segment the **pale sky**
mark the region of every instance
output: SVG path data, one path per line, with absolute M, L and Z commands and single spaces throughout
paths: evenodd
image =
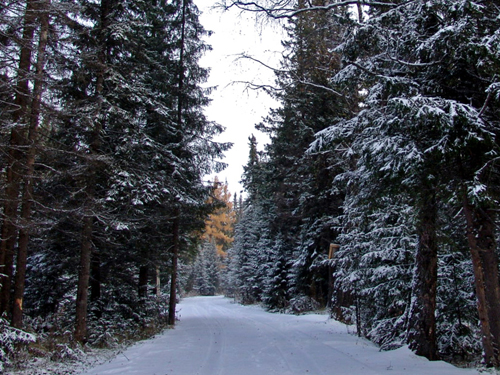
M 240 183 L 243 167 L 248 161 L 248 139 L 251 134 L 256 135 L 261 150 L 267 141 L 267 136 L 255 130 L 254 125 L 267 115 L 269 108 L 277 107 L 277 103 L 265 93 L 252 90 L 245 90 L 245 85 L 234 83 L 236 81 L 247 81 L 256 83 L 273 84 L 275 79 L 272 71 L 255 62 L 248 60 L 237 60 L 239 54 L 244 53 L 255 57 L 271 66 L 278 68 L 282 50 L 281 41 L 283 37 L 282 29 L 278 25 L 272 26 L 256 22 L 251 15 L 241 14 L 236 9 L 224 12 L 210 8 L 215 4 L 215 0 L 194 0 L 202 13 L 200 20 L 203 26 L 214 33 L 207 41 L 213 47 L 200 62 L 200 66 L 211 68 L 210 80 L 206 85 L 219 87 L 211 96 L 213 101 L 206 111 L 207 118 L 226 127 L 225 133 L 216 140 L 223 142 L 232 142 L 235 146 L 227 152 L 224 161 L 229 165 L 226 170 L 218 174 L 219 180 L 228 182 L 230 192 L 239 194 L 242 189 Z

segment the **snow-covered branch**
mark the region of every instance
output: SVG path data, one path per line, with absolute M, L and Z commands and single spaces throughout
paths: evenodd
M 322 89 L 334 94 L 340 97 L 343 97 L 344 95 L 333 89 L 329 87 L 323 85 L 315 84 L 316 83 L 300 80 L 297 81 L 297 82 L 304 85 Z

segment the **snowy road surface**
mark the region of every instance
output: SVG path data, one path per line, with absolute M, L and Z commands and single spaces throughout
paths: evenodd
M 298 316 L 268 313 L 256 306 L 241 306 L 221 297 L 198 297 L 185 299 L 178 305 L 180 320 L 175 328 L 167 331 L 153 339 L 135 345 L 109 362 L 87 371 L 86 375 L 172 375 L 287 375 L 291 374 L 330 375 L 417 375 L 467 375 L 480 374 L 474 370 L 459 369 L 443 362 L 430 362 L 423 358 L 413 355 L 408 349 L 404 348 L 389 352 L 381 352 L 372 344 L 349 333 L 346 326 L 328 319 L 326 315 L 306 315 Z

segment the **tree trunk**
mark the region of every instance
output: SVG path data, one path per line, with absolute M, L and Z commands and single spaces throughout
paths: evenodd
M 171 255 L 172 259 L 171 276 L 170 294 L 169 301 L 168 324 L 173 326 L 175 323 L 175 316 L 177 293 L 176 295 L 177 281 L 178 255 L 179 245 L 179 211 L 180 210 L 176 209 L 173 225 L 173 241 Z
M 418 241 L 414 272 L 414 276 L 412 292 L 412 298 L 408 331 L 408 339 L 409 347 L 418 355 L 424 356 L 430 360 L 439 360 L 436 338 L 436 321 L 435 316 L 436 304 L 438 247 L 437 245 L 436 226 L 437 212 L 436 197 L 433 187 L 422 188 L 422 200 L 419 209 L 419 218 L 417 231 L 418 237 Z
M 145 266 L 140 266 L 139 269 L 139 276 L 138 295 L 140 300 L 145 300 L 147 297 L 148 284 L 149 268 L 146 264 Z
M 97 249 L 93 248 L 91 253 L 90 282 L 90 300 L 93 302 L 97 302 L 101 297 L 101 264 L 100 266 L 101 260 L 100 253 Z
M 84 227 L 83 227 L 78 280 L 78 286 L 76 302 L 76 318 L 74 338 L 77 342 L 83 343 L 86 341 L 87 331 L 87 319 L 88 297 L 92 245 L 92 236 L 94 219 L 91 215 L 84 218 Z
M 161 294 L 161 286 L 160 271 L 160 267 L 157 265 L 155 268 L 155 294 L 156 298 L 159 298 Z
M 9 310 L 16 242 L 20 186 L 20 182 L 22 174 L 22 161 L 25 157 L 22 148 L 25 143 L 25 123 L 27 119 L 30 93 L 29 86 L 29 72 L 31 68 L 32 45 L 34 35 L 36 16 L 35 6 L 36 1 L 31 0 L 26 2 L 26 8 L 24 16 L 24 26 L 17 78 L 16 93 L 13 116 L 14 125 L 11 131 L 10 146 L 7 157 L 5 201 L 1 234 L 0 255 L 0 263 L 3 267 L 0 273 L 4 275 L 0 280 L 2 289 L 0 296 L 0 315 Z
M 92 310 L 98 320 L 102 317 L 102 307 L 99 301 L 101 298 L 101 259 L 99 249 L 93 247 L 91 255 L 90 276 L 90 282 L 89 280 L 90 288 L 90 300 L 92 304 L 93 310 Z
M 171 284 L 169 302 L 168 324 L 175 325 L 175 314 L 177 294 L 176 295 L 177 281 L 178 255 L 179 249 L 179 217 L 180 213 L 179 208 L 175 208 L 175 217 L 173 223 L 173 242 L 171 254 L 172 255 Z M 182 130 L 182 118 L 183 98 L 184 76 L 184 60 L 185 38 L 186 14 L 187 0 L 182 0 L 181 27 L 180 53 L 179 58 L 179 70 L 178 93 L 177 97 L 178 101 L 177 114 L 178 133 Z
M 488 366 L 500 367 L 500 288 L 498 262 L 498 258 L 496 251 L 494 212 L 488 209 L 483 209 L 473 206 L 468 200 L 465 193 L 463 206 L 467 224 L 467 233 L 468 243 L 471 255 L 474 272 L 478 311 L 481 327 L 485 364 Z
M 19 233 L 18 249 L 15 280 L 14 287 L 14 303 L 12 313 L 12 325 L 17 328 L 22 328 L 23 304 L 27 258 L 33 194 L 33 179 L 35 159 L 37 150 L 37 139 L 42 98 L 42 94 L 44 86 L 44 77 L 45 55 L 48 38 L 49 22 L 49 12 L 50 0 L 45 3 L 47 4 L 39 5 L 41 26 L 37 54 L 36 73 L 30 118 L 25 171 L 21 215 L 21 227 Z
M 358 0 L 356 6 L 357 4 L 358 17 L 358 21 L 359 23 L 363 23 L 364 19 L 363 14 L 363 10 L 361 2 Z
M 97 157 L 100 153 L 101 143 L 100 138 L 103 127 L 103 119 L 101 118 L 103 110 L 103 100 L 102 96 L 104 87 L 104 79 L 107 60 L 106 55 L 106 30 L 109 23 L 108 17 L 111 11 L 111 1 L 102 0 L 100 8 L 100 30 L 99 34 L 100 42 L 98 56 L 99 66 L 96 79 L 96 98 L 97 104 L 94 121 L 94 127 L 90 141 L 90 154 L 87 161 L 88 165 L 88 172 L 87 185 L 85 188 L 87 200 L 83 224 L 79 274 L 76 307 L 76 315 L 74 339 L 78 342 L 84 343 L 87 333 L 87 318 L 88 292 L 90 277 L 94 215 L 92 208 L 95 198 L 95 186 L 99 169 L 99 162 Z

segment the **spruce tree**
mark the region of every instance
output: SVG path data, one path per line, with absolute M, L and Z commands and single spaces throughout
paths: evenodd
M 196 8 L 190 3 L 186 6 L 184 64 L 179 61 L 180 41 L 179 28 L 182 4 L 103 1 L 98 3 L 82 1 L 68 4 L 52 30 L 57 29 L 61 39 L 51 45 L 50 68 L 58 71 L 53 77 L 56 81 L 50 86 L 53 111 L 49 127 L 43 130 L 47 149 L 40 164 L 47 166 L 36 193 L 40 203 L 35 214 L 44 219 L 45 226 L 40 228 L 40 238 L 33 244 L 27 276 L 30 296 L 41 296 L 52 293 L 52 299 L 46 303 L 30 297 L 28 304 L 42 314 L 66 307 L 68 294 L 75 293 L 77 260 L 70 249 L 81 248 L 77 320 L 75 338 L 80 342 L 94 337 L 92 332 L 88 333 L 88 316 L 112 320 L 120 315 L 127 321 L 134 310 L 141 316 L 148 314 L 143 304 L 139 304 L 138 287 L 142 298 L 152 270 L 160 267 L 169 272 L 172 258 L 164 251 L 177 241 L 180 251 L 190 251 L 196 241 L 194 234 L 203 228 L 205 218 L 214 206 L 206 203 L 212 187 L 204 185 L 203 175 L 219 170 L 223 165 L 217 161 L 229 145 L 215 142 L 211 138 L 223 130 L 220 126 L 207 120 L 202 111 L 208 100 L 208 90 L 201 87 L 209 72 L 198 67 L 198 59 L 208 47 L 201 39 L 206 32 L 198 23 Z M 39 281 L 46 278 L 38 271 L 42 264 L 54 278 L 46 288 Z M 185 77 L 183 88 L 179 91 L 179 73 L 182 64 Z
M 357 171 L 376 173 L 389 192 L 392 186 L 409 189 L 413 205 L 418 212 L 415 229 L 419 239 L 417 248 L 411 323 L 409 334 L 410 346 L 418 353 L 431 358 L 437 358 L 435 317 L 437 270 L 437 243 L 436 234 L 438 201 L 455 194 L 464 197 L 464 213 L 475 212 L 469 204 L 470 195 L 464 193 L 464 185 L 480 183 L 479 171 L 488 164 L 489 156 L 496 146 L 491 136 L 495 131 L 495 122 L 486 122 L 483 117 L 490 105 L 488 92 L 493 89 L 491 68 L 496 60 L 483 43 L 496 35 L 493 27 L 471 31 L 472 20 L 484 17 L 487 25 L 490 11 L 478 13 L 466 3 L 454 4 L 445 1 L 428 3 L 419 2 L 386 8 L 372 8 L 372 15 L 360 29 L 343 47 L 346 67 L 334 78 L 339 81 L 352 80 L 360 77 L 368 89 L 364 109 L 353 119 L 339 124 L 330 134 L 354 136 L 353 147 L 358 153 Z M 470 173 L 467 183 L 457 166 L 463 165 L 461 155 L 470 153 L 477 156 L 477 163 L 473 159 L 466 165 Z M 496 270 L 491 272 L 484 268 L 476 276 L 476 281 L 483 285 L 482 276 L 498 274 L 494 256 L 486 262 Z M 484 342 L 487 363 L 494 364 L 494 351 L 487 341 L 496 336 L 490 332 Z M 482 77 L 484 84 L 480 88 L 472 76 L 471 69 Z M 480 314 L 487 297 L 481 303 L 482 285 L 478 290 Z M 469 215 L 469 234 L 474 232 L 475 220 Z M 451 180 L 458 182 L 447 191 L 443 182 Z M 477 189 L 491 197 L 495 190 Z M 493 248 L 493 242 L 486 240 L 484 246 Z M 474 52 L 479 49 L 486 53 L 480 57 Z M 473 242 L 470 246 L 474 260 L 475 251 Z M 487 214 L 482 218 L 490 223 L 491 217 Z M 497 285 L 494 275 L 490 285 Z M 493 238 L 491 229 L 484 229 L 491 232 L 486 237 Z M 470 235 L 469 239 L 483 237 Z M 488 249 L 484 254 L 494 254 Z M 492 228 L 484 224 L 481 228 Z M 448 70 L 452 65 L 458 68 Z
M 220 263 L 216 247 L 212 242 L 205 241 L 201 247 L 195 262 L 193 270 L 194 274 L 194 284 L 193 289 L 203 296 L 214 296 L 219 291 L 220 283 Z

